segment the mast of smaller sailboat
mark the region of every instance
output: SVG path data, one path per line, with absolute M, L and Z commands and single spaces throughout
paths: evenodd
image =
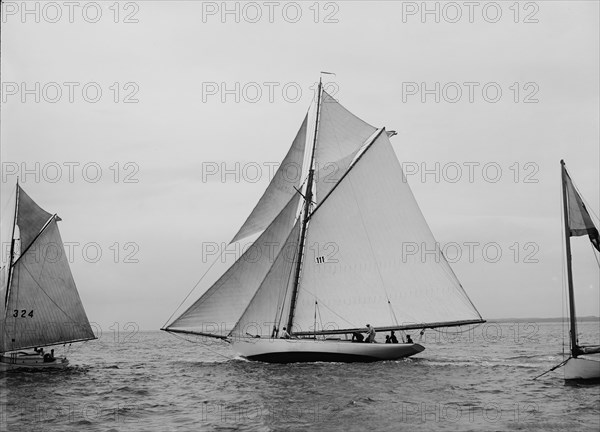
M 566 170 L 564 160 L 561 160 L 561 173 L 562 193 L 564 217 L 565 250 L 566 256 L 569 303 L 570 327 L 570 331 L 571 353 L 573 357 L 577 357 L 580 353 L 580 350 L 578 346 L 575 307 L 575 303 L 573 285 L 571 254 L 569 215 L 567 197 L 567 187 Z
M 315 125 L 308 176 L 304 199 L 305 199 L 302 220 L 300 238 L 297 255 L 298 259 L 295 272 L 293 289 L 291 295 L 289 316 L 287 323 L 287 328 L 288 332 L 292 333 L 292 328 L 300 279 L 301 270 L 304 253 L 305 242 L 307 226 L 310 215 L 310 207 L 312 203 L 312 192 L 314 177 L 314 163 L 316 143 L 317 142 L 318 128 L 321 104 L 322 80 L 320 77 L 317 92 L 317 99 L 315 121 Z
M 16 184 L 15 201 L 15 209 L 11 234 L 10 253 L 8 259 L 6 277 L 6 284 L 7 284 L 5 288 L 6 292 L 5 297 L 5 309 L 8 302 L 9 293 L 11 282 L 12 267 L 13 261 L 14 249 L 15 241 L 14 236 L 15 232 L 15 228 L 17 224 L 17 220 L 19 201 L 19 193 L 18 178 Z

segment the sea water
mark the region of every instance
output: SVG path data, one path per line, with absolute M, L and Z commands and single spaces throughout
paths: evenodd
M 4 431 L 273 431 L 297 430 L 302 431 L 481 431 L 485 430 L 570 431 L 598 431 L 600 427 L 600 385 L 565 385 L 561 368 L 536 380 L 531 379 L 563 361 L 563 340 L 568 333 L 563 323 L 511 322 L 491 322 L 460 334 L 455 330 L 427 331 L 420 340 L 427 350 L 411 359 L 365 364 L 358 363 L 268 364 L 247 361 L 236 356 L 227 343 L 203 338 L 177 337 L 160 331 L 138 332 L 133 325 L 125 332 L 104 332 L 98 340 L 73 345 L 69 351 L 70 366 L 64 370 L 36 372 L 10 372 L 0 375 L 0 429 Z M 599 322 L 580 323 L 580 340 L 598 344 Z M 412 336 L 417 342 L 419 335 L 414 331 Z

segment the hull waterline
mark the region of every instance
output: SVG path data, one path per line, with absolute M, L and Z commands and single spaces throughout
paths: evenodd
M 36 355 L 30 355 L 22 353 L 11 353 L 9 354 L 0 355 L 0 371 L 21 370 L 34 370 L 57 369 L 65 368 L 70 362 L 65 358 L 55 358 L 52 362 L 44 361 L 43 357 Z
M 397 344 L 363 343 L 335 340 L 285 339 L 262 339 L 256 338 L 236 340 L 233 344 L 233 348 L 243 357 L 250 360 L 272 363 L 319 362 L 370 362 L 390 360 L 396 360 L 414 355 L 422 352 L 425 348 L 418 344 Z

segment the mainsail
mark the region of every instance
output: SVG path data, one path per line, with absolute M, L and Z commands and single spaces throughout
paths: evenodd
M 425 326 L 442 322 L 481 321 L 481 317 L 470 301 L 440 250 L 414 198 L 386 134 L 381 132 L 374 142 L 351 167 L 329 196 L 319 205 L 310 218 L 303 271 L 294 323 L 294 333 L 360 328 L 367 322 L 379 328 L 399 328 L 413 324 Z
M 14 244 L 20 243 L 20 252 L 11 259 L 6 288 L 5 304 L 0 335 L 0 352 L 4 352 L 27 348 L 94 339 L 94 335 L 86 315 L 74 282 L 57 224 L 60 219 L 42 209 L 17 185 L 16 222 Z
M 274 259 L 250 263 L 242 257 L 189 308 L 163 330 L 219 337 L 252 335 L 275 336 L 280 328 L 287 324 L 296 335 L 311 334 L 346 333 L 363 327 L 367 321 L 379 329 L 395 329 L 451 326 L 484 322 L 466 294 L 439 248 L 414 198 L 384 129 L 377 129 L 352 114 L 329 95 L 320 86 L 313 126 L 309 127 L 306 117 L 298 135 L 305 143 L 307 130 L 314 130 L 312 146 L 303 145 L 304 155 L 294 155 L 294 160 L 310 160 L 307 179 L 303 183 L 302 195 L 290 189 L 276 200 L 264 198 L 273 195 L 268 189 L 281 190 L 271 183 L 252 214 L 270 214 L 279 210 L 277 218 L 250 216 L 234 240 L 242 238 L 271 219 L 270 225 L 254 243 L 261 251 L 269 241 L 278 245 Z M 286 207 L 280 211 L 282 199 L 292 196 Z M 301 148 L 297 138 L 292 148 Z M 306 201 L 300 205 L 300 196 Z

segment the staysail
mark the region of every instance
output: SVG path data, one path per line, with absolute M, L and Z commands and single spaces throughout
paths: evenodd
M 310 218 L 302 274 L 294 323 L 294 332 L 313 332 L 317 315 L 317 330 L 361 328 L 368 322 L 379 328 L 403 327 L 412 324 L 424 325 L 445 322 L 481 322 L 481 317 L 467 296 L 443 255 L 424 218 L 409 187 L 386 133 L 381 133 L 370 147 L 365 151 L 326 199 L 316 209 Z
M 71 273 L 66 252 L 57 226 L 58 216 L 51 215 L 37 205 L 21 188 L 17 185 L 18 209 L 16 222 L 20 236 L 20 254 L 11 265 L 4 314 L 0 336 L 0 351 L 4 352 L 32 347 L 95 339 L 94 335 L 86 315 Z M 47 220 L 42 219 L 47 215 Z
M 178 318 L 167 327 L 169 331 L 180 331 L 219 336 L 227 336 L 234 327 L 264 280 L 293 228 L 301 195 L 296 193 L 268 227 L 235 263 L 191 306 Z
M 285 317 L 285 312 L 289 307 L 289 288 L 293 282 L 292 277 L 294 268 L 297 264 L 298 241 L 300 230 L 300 220 L 298 220 L 288 237 L 284 246 L 280 251 L 270 270 L 231 333 L 236 336 L 243 336 L 250 334 L 267 335 L 271 333 L 274 327 L 278 330 L 282 317 Z
M 231 243 L 235 242 L 259 232 L 265 229 L 285 206 L 293 195 L 297 193 L 295 188 L 299 188 L 302 176 L 303 162 L 305 154 L 306 141 L 308 117 L 308 112 L 287 154 L 272 179 L 264 193 L 253 210 L 232 240 Z

